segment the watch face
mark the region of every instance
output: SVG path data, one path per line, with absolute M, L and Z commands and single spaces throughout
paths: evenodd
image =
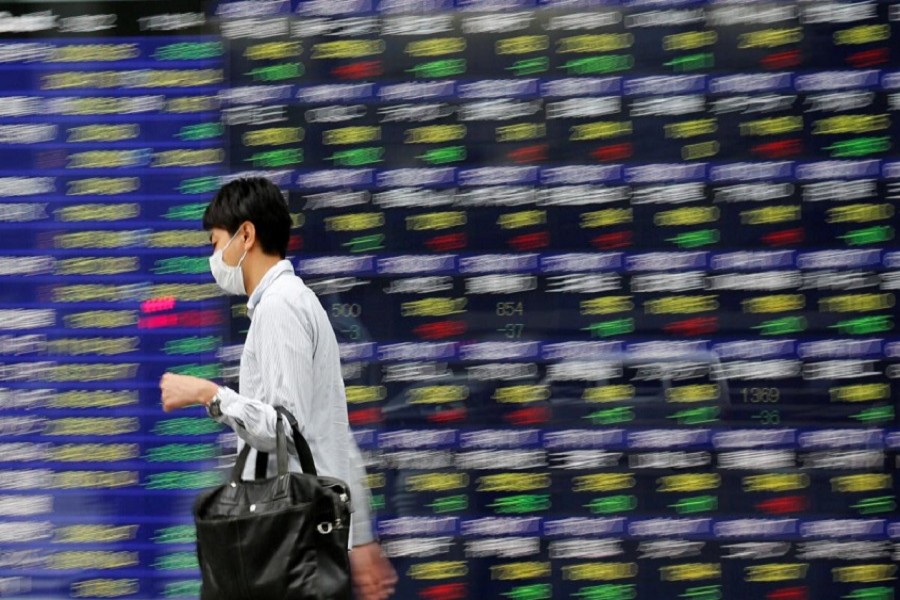
M 208 406 L 208 414 L 213 417 L 217 417 L 221 416 L 220 400 L 217 397 L 212 400 Z

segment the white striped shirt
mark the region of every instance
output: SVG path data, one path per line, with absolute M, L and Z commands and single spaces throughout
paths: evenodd
M 336 477 L 350 484 L 354 508 L 353 543 L 360 544 L 370 540 L 367 490 L 362 489 L 359 453 L 354 451 L 354 465 L 350 460 L 350 445 L 354 443 L 349 429 L 346 399 L 340 364 L 339 347 L 328 317 L 317 297 L 294 272 L 289 260 L 281 260 L 266 272 L 247 303 L 251 323 L 241 355 L 239 393 L 225 387 L 220 393 L 222 416 L 219 421 L 230 426 L 239 436 L 238 451 L 247 443 L 254 449 L 270 453 L 269 476 L 275 472 L 275 443 L 276 405 L 284 406 L 295 416 L 310 447 L 319 474 Z M 254 478 L 255 452 L 251 452 L 243 474 L 244 479 Z M 301 471 L 296 455 L 290 454 L 289 470 Z

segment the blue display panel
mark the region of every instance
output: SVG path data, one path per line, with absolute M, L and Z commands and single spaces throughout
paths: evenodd
M 103 2 L 86 9 L 76 3 L 8 4 L 0 6 L 0 247 L 0 463 L 0 596 L 33 598 L 194 597 L 198 589 L 191 507 L 196 490 L 222 482 L 223 430 L 201 413 L 163 414 L 157 384 L 165 370 L 218 378 L 218 353 L 230 314 L 207 270 L 208 238 L 197 222 L 226 165 L 218 93 L 225 88 L 222 42 L 205 23 L 200 3 L 181 3 L 184 13 L 173 17 L 161 3 Z
M 235 383 L 247 307 L 221 297 L 207 270 L 208 238 L 198 222 L 213 192 L 232 176 L 264 173 L 285 190 L 295 222 L 288 257 L 325 306 L 340 340 L 350 417 L 367 463 L 382 544 L 400 574 L 397 597 L 429 600 L 496 599 L 764 598 L 768 600 L 893 598 L 897 574 L 897 383 L 900 340 L 896 335 L 898 153 L 896 147 L 900 83 L 896 45 L 898 2 L 361 2 L 182 3 L 176 8 L 130 2 L 62 3 L 0 4 L 0 471 L 0 596 L 191 598 L 198 588 L 189 506 L 197 490 L 220 482 L 235 439 L 198 411 L 162 414 L 156 381 L 167 370 Z

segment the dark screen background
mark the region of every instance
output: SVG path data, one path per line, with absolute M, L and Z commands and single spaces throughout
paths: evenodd
M 896 585 L 897 360 L 897 137 L 900 77 L 896 47 L 900 7 L 896 2 L 577 2 L 431 3 L 307 2 L 121 2 L 0 4 L 0 596 L 28 598 L 193 598 L 199 589 L 190 507 L 199 490 L 224 482 L 236 438 L 197 410 L 165 415 L 159 408 L 158 379 L 167 370 L 233 384 L 247 321 L 245 303 L 222 296 L 209 274 L 202 211 L 220 185 L 243 174 L 266 175 L 283 189 L 295 220 L 288 257 L 324 305 L 341 344 L 350 420 L 365 459 L 380 538 L 400 577 L 397 598 L 616 599 L 648 598 L 889 599 Z

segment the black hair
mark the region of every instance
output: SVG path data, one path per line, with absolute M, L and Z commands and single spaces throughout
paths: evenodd
M 281 258 L 285 258 L 289 239 L 292 220 L 285 200 L 279 188 L 271 181 L 262 177 L 236 179 L 222 186 L 205 210 L 203 217 L 203 227 L 206 231 L 216 227 L 224 229 L 232 236 L 244 221 L 252 222 L 256 230 L 256 236 L 264 253 L 273 255 L 278 254 Z

